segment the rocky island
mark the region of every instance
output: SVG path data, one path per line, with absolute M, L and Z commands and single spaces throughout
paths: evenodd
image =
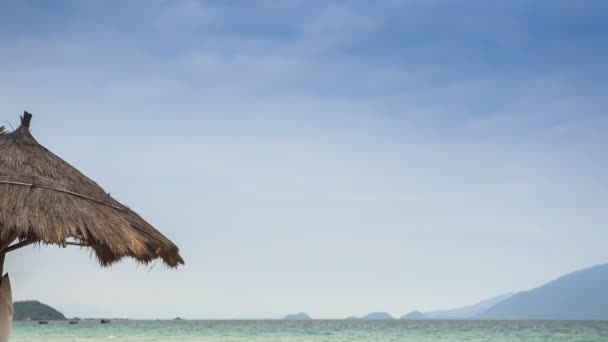
M 291 314 L 284 317 L 284 320 L 311 320 L 311 318 L 305 313 L 299 313 L 297 314 Z
M 51 307 L 38 301 L 23 301 L 19 302 L 14 302 L 14 321 L 45 321 L 62 320 L 66 320 L 66 318 L 62 313 Z

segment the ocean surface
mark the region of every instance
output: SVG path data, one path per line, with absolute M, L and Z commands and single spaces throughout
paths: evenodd
M 288 321 L 273 320 L 249 321 L 226 321 L 113 321 L 108 325 L 102 325 L 95 321 L 83 321 L 76 325 L 70 325 L 66 322 L 51 322 L 47 325 L 40 325 L 36 322 L 16 322 L 11 342 L 58 341 L 66 342 L 87 341 L 202 341 L 242 342 L 246 341 L 307 342 L 362 342 L 399 341 L 434 342 L 438 341 L 453 342 L 465 341 L 470 342 L 484 341 L 503 342 L 507 341 L 518 342 L 537 341 L 566 342 L 608 342 L 608 322 L 554 322 L 516 321 L 362 321 L 338 320 Z

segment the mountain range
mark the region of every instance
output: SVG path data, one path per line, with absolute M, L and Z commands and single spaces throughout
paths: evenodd
M 530 320 L 608 320 L 608 263 L 571 273 L 532 290 L 521 292 L 505 300 L 498 303 L 475 317 L 481 319 Z
M 489 319 L 512 320 L 608 320 L 608 263 L 568 274 L 539 287 L 528 291 L 523 291 L 516 294 L 509 293 L 494 297 L 469 306 L 448 310 L 440 310 L 422 313 L 418 311 L 413 311 L 401 317 L 401 319 L 419 320 L 424 319 Z M 65 320 L 64 315 L 52 308 L 37 301 L 14 302 L 14 320 Z M 385 312 L 373 312 L 361 317 L 350 316 L 346 319 L 381 320 L 393 320 L 393 316 Z M 311 319 L 306 313 L 300 313 L 293 315 L 286 315 L 285 320 L 307 320 Z
M 417 311 L 413 311 L 401 317 L 401 319 L 417 320 L 426 319 L 489 319 L 512 320 L 608 320 L 608 264 L 603 264 L 571 273 L 532 290 L 515 293 L 508 293 L 484 300 L 472 305 L 448 310 L 438 310 L 424 313 Z M 389 314 L 376 312 L 362 317 L 359 319 L 394 319 Z M 347 319 L 357 319 L 351 316 Z
M 468 319 L 473 318 L 478 315 L 486 311 L 497 304 L 513 296 L 513 293 L 507 293 L 492 298 L 481 301 L 475 304 L 458 308 L 446 310 L 438 310 L 424 313 L 425 316 L 431 319 Z

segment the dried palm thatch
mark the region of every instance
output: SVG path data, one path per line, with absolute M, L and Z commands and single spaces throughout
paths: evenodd
M 31 114 L 26 112 L 22 118 L 21 126 L 13 132 L 8 133 L 0 127 L 0 253 L 33 243 L 54 244 L 62 246 L 71 245 L 90 247 L 102 266 L 107 266 L 125 257 L 131 257 L 145 264 L 160 257 L 171 268 L 184 263 L 179 253 L 178 247 L 169 240 L 132 210 L 115 200 L 97 184 L 73 167 L 38 143 L 31 134 L 29 128 Z M 20 241 L 11 247 L 5 248 L 14 240 Z

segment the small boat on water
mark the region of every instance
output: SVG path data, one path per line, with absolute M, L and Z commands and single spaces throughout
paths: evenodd
M 69 324 L 72 325 L 78 324 L 78 321 L 69 321 Z
M 40 325 L 44 325 L 48 324 L 48 321 L 39 321 L 38 324 Z
M 108 319 L 103 319 L 99 322 L 102 324 L 109 324 L 111 321 Z

